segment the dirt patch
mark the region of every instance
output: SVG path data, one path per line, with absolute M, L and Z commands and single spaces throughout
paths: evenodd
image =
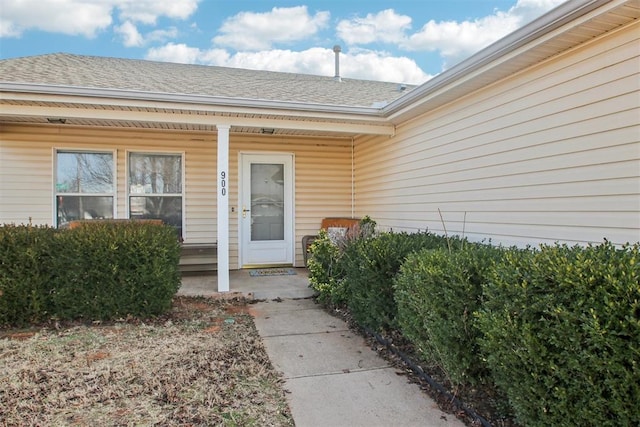
M 177 297 L 170 313 L 151 320 L 124 319 L 119 322 L 95 325 L 71 324 L 43 327 L 38 331 L 3 330 L 0 345 L 0 418 L 5 425 L 79 426 L 84 425 L 159 425 L 166 426 L 253 425 L 292 426 L 293 422 L 282 388 L 282 378 L 272 367 L 245 303 L 242 299 L 220 300 L 201 298 Z
M 35 331 L 25 331 L 21 332 L 17 332 L 9 333 L 6 336 L 7 338 L 15 340 L 26 340 L 34 336 L 37 332 Z

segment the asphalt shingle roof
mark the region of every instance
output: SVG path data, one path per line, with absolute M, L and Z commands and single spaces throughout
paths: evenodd
M 131 90 L 145 92 L 187 95 L 201 95 L 258 100 L 294 102 L 355 107 L 379 107 L 394 100 L 411 90 L 414 86 L 365 80 L 343 79 L 340 83 L 329 77 L 291 73 L 262 71 L 211 66 L 183 64 L 57 53 L 37 56 L 0 60 L 0 81 L 7 82 L 70 86 L 88 88 Z

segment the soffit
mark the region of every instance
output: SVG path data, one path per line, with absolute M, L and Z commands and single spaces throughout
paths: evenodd
M 63 119 L 66 126 L 85 126 L 196 131 L 216 131 L 216 125 L 229 124 L 232 132 L 261 134 L 267 129 L 273 129 L 273 134 L 295 136 L 327 136 L 350 137 L 363 134 L 374 134 L 391 135 L 395 129 L 382 118 L 353 115 L 333 114 L 290 113 L 279 111 L 269 113 L 264 111 L 227 111 L 215 109 L 145 107 L 132 105 L 126 106 L 111 104 L 104 105 L 84 103 L 35 101 L 15 99 L 1 99 L 0 104 L 0 123 L 49 124 L 49 119 Z

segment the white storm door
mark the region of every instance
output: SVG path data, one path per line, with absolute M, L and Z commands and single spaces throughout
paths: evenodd
M 241 262 L 243 267 L 262 265 L 293 265 L 293 155 L 284 154 L 241 154 L 241 190 L 239 215 L 241 234 Z

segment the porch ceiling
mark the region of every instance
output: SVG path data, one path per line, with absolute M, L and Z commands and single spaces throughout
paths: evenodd
M 317 136 L 350 137 L 363 134 L 392 135 L 396 129 L 381 117 L 353 114 L 317 112 L 290 112 L 279 110 L 268 111 L 244 108 L 222 108 L 210 105 L 193 105 L 187 106 L 156 103 L 152 106 L 147 103 L 130 103 L 124 106 L 122 101 L 98 103 L 80 103 L 65 99 L 33 100 L 21 93 L 4 92 L 0 104 L 0 124 L 7 123 L 76 126 L 129 128 L 195 131 L 215 131 L 217 125 L 230 125 L 233 133 L 269 134 L 295 136 Z M 56 122 L 52 124 L 49 120 L 62 119 L 64 123 Z

